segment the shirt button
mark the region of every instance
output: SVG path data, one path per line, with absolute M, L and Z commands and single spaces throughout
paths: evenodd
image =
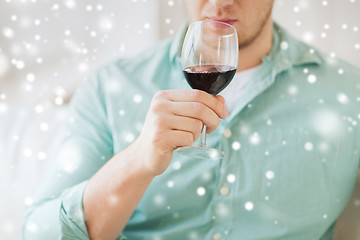
M 215 240 L 220 240 L 221 238 L 221 234 L 219 233 L 215 233 L 214 235 L 213 233 L 212 239 Z
M 228 195 L 229 191 L 229 188 L 225 185 L 223 185 L 220 189 L 220 191 L 221 195 L 225 195 L 223 196 Z
M 223 132 L 224 137 L 226 138 L 230 138 L 232 134 L 230 129 L 228 128 L 226 128 Z

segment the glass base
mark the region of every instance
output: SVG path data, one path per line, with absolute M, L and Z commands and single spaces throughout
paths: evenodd
M 223 158 L 226 156 L 225 152 L 221 151 L 217 149 L 212 148 L 208 148 L 205 146 L 199 146 L 193 147 L 195 146 L 191 146 L 189 147 L 182 147 L 177 149 L 176 151 L 189 157 L 196 158 L 207 159 L 218 160 Z

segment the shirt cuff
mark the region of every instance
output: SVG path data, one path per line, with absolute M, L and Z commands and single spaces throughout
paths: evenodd
M 83 197 L 84 191 L 88 181 L 85 181 L 65 190 L 60 197 L 61 201 L 60 216 L 60 221 L 61 229 L 60 240 L 86 240 L 90 239 L 87 230 L 83 210 Z M 128 240 L 125 236 L 121 235 L 115 240 Z
M 83 208 L 83 195 L 84 191 L 87 181 L 84 181 L 72 187 L 67 189 L 61 194 L 60 221 L 61 231 L 60 238 L 61 240 L 68 239 L 72 239 L 85 240 L 89 239 L 84 217 Z

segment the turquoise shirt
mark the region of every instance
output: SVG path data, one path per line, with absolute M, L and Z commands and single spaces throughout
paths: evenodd
M 170 166 L 164 173 L 153 180 L 140 202 L 119 239 L 167 239 L 171 240 L 198 239 L 261 240 L 271 239 L 292 240 L 331 239 L 335 221 L 344 208 L 352 193 L 358 171 L 360 150 L 359 132 L 360 104 L 360 71 L 342 60 L 330 57 L 294 39 L 282 28 L 274 23 L 274 40 L 270 54 L 263 58 L 263 62 L 241 95 L 234 110 L 207 139 L 207 145 L 226 151 L 227 157 L 219 161 L 186 157 L 175 152 Z M 139 135 L 153 95 L 160 89 L 190 89 L 182 74 L 179 54 L 186 27 L 174 39 L 166 40 L 134 57 L 118 60 L 101 68 L 93 74 L 75 94 L 70 105 L 67 131 L 59 148 L 57 163 L 37 195 L 34 203 L 27 211 L 23 234 L 25 240 L 42 239 L 88 239 L 82 206 L 83 191 L 88 179 L 94 174 L 115 154 L 127 147 Z

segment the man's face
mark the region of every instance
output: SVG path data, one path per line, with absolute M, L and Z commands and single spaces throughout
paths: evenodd
M 259 35 L 265 24 L 270 17 L 274 0 L 185 0 L 188 16 L 191 23 L 197 21 L 205 20 L 209 19 L 213 20 L 222 21 L 233 25 L 237 30 L 240 48 L 245 47 L 250 44 Z

